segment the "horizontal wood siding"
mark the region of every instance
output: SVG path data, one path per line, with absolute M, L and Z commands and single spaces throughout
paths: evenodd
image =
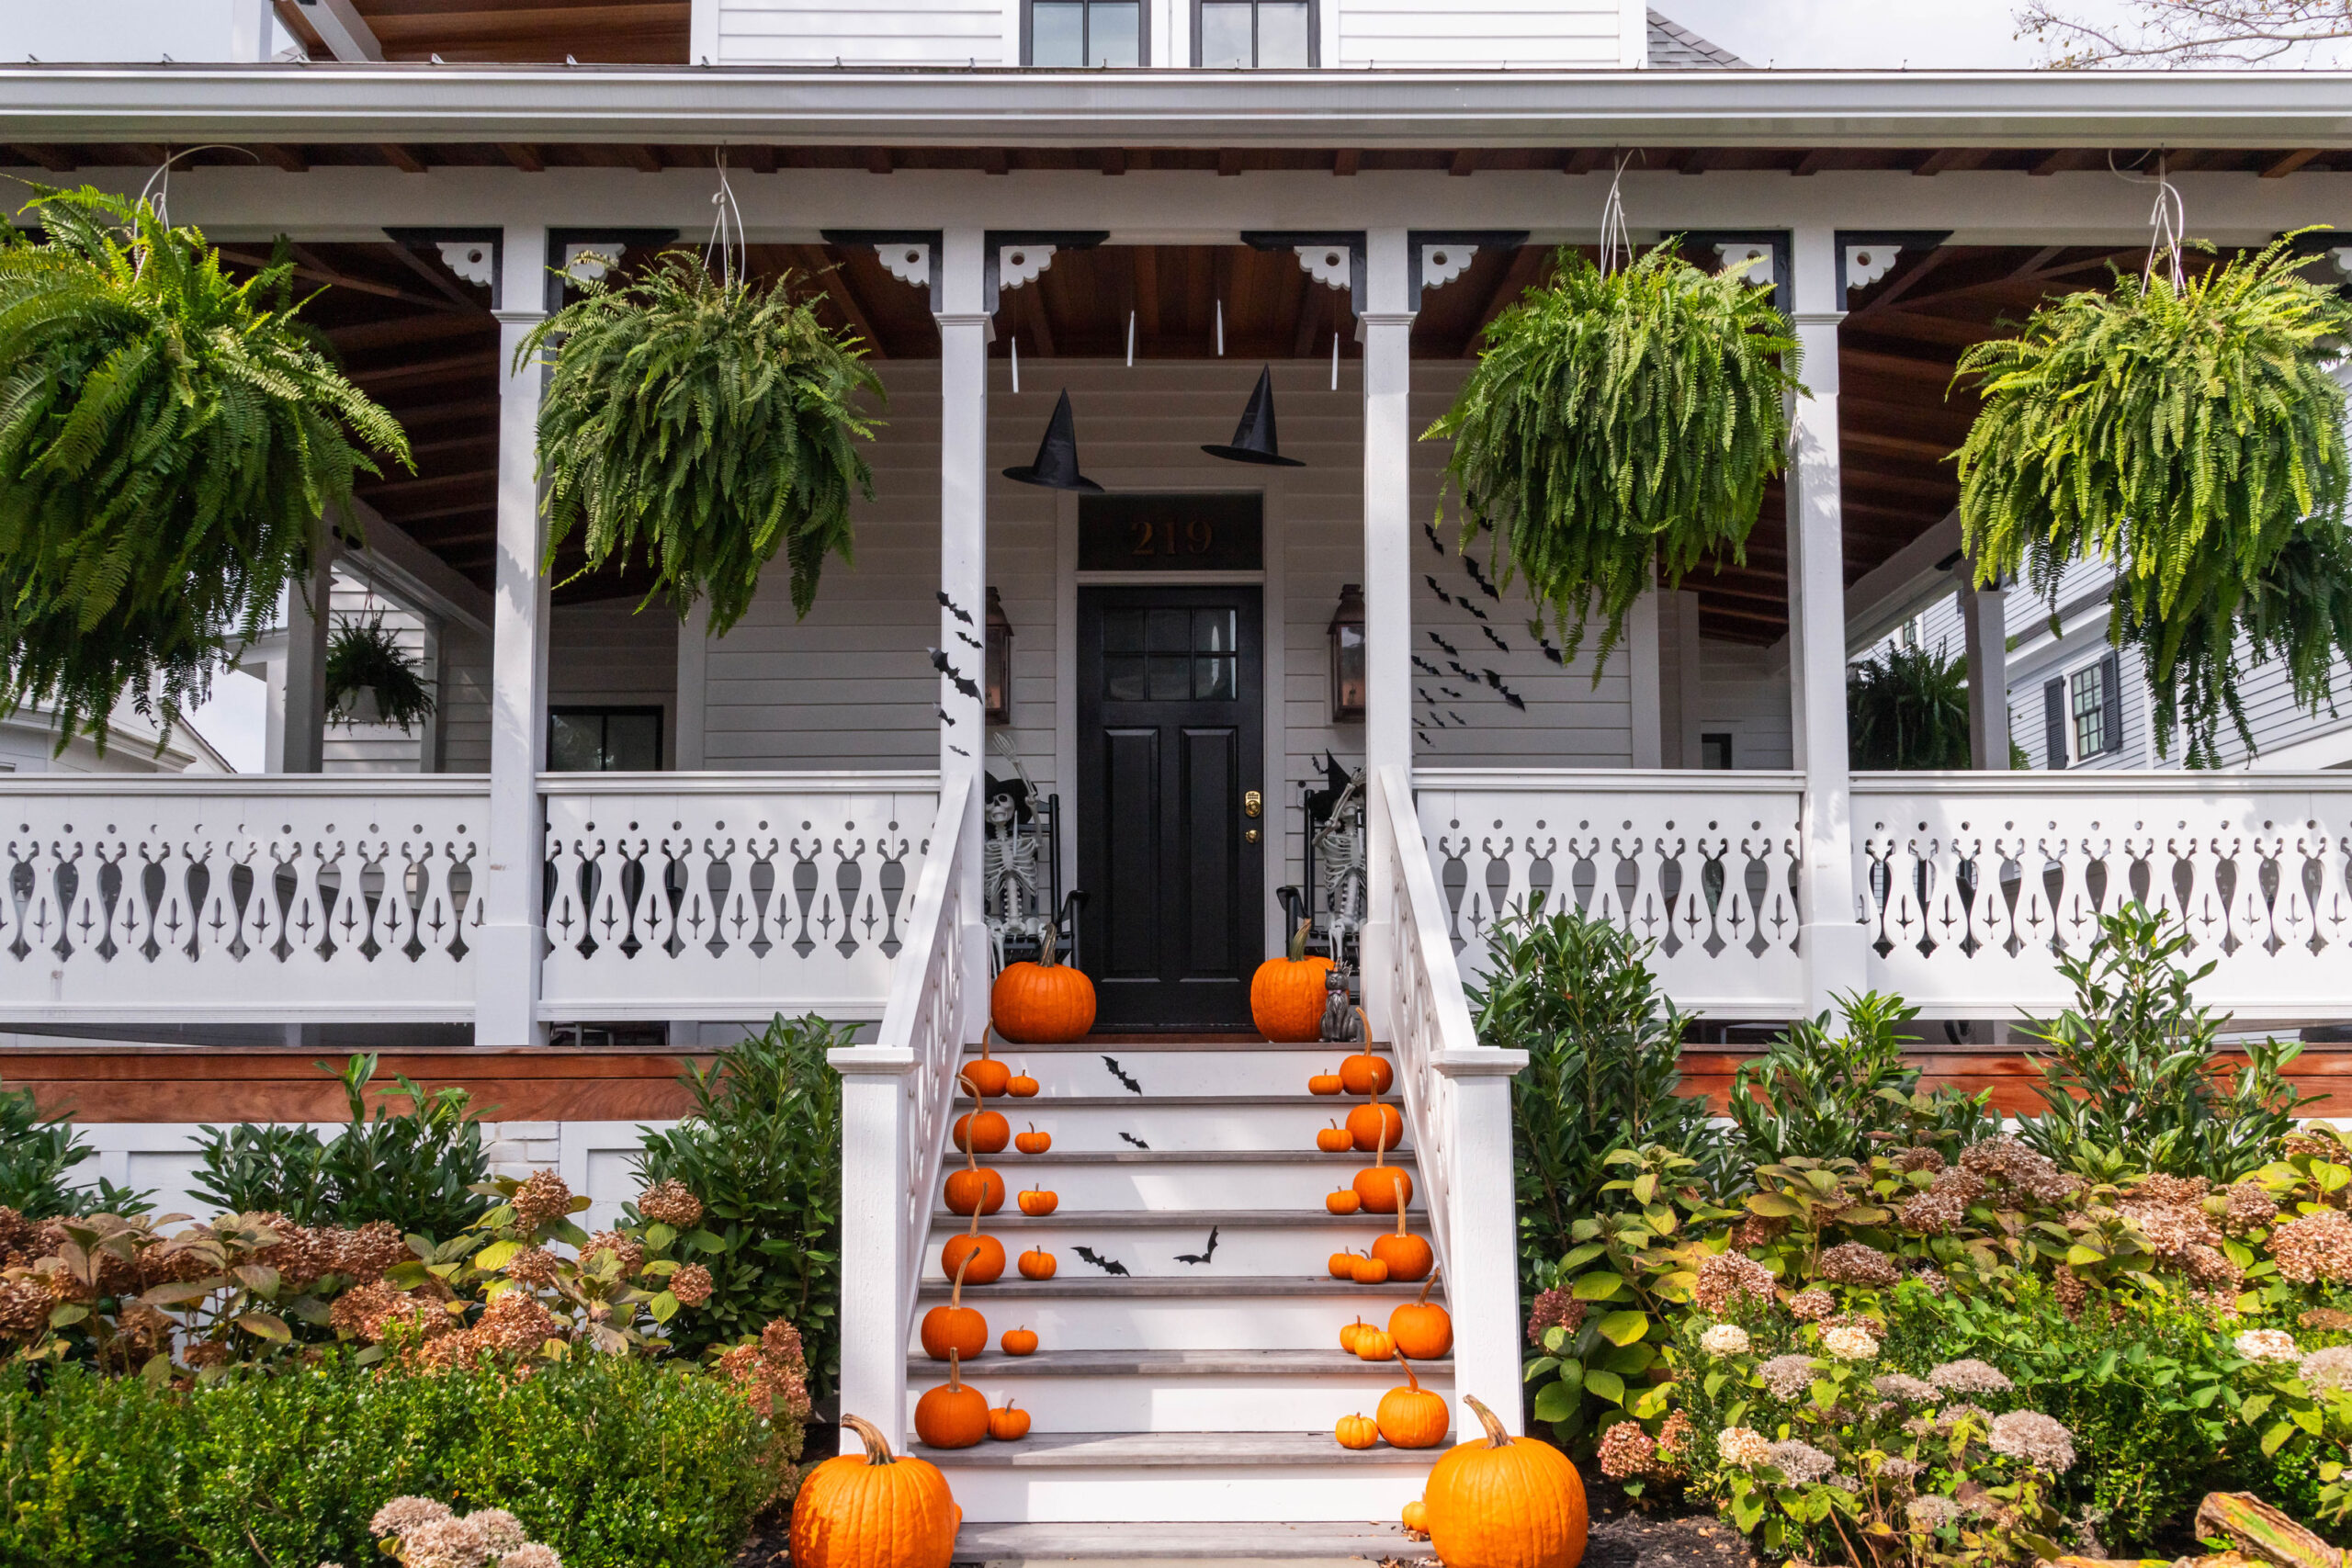
M 1785 659 L 1769 650 L 1744 644 L 1702 639 L 1698 733 L 1731 733 L 1734 767 L 1738 770 L 1786 770 L 1793 767 L 1791 696 Z
M 635 597 L 556 608 L 549 635 L 548 682 L 550 705 L 657 707 L 662 711 L 664 767 L 673 766 L 677 755 L 675 728 L 678 619 L 664 601 L 655 600 L 639 611 Z
M 492 661 L 492 637 L 453 624 L 444 626 L 440 646 L 442 678 L 440 695 L 440 771 L 447 773 L 488 773 L 490 764 L 490 694 Z
M 1335 63 L 1342 66 L 1572 68 L 1615 68 L 1623 57 L 1621 32 L 1626 9 L 1614 0 L 1481 0 L 1459 6 L 1436 5 L 1430 0 L 1339 0 L 1340 42 Z
M 1019 34 L 1009 26 L 1009 7 L 1018 0 L 903 0 L 858 7 L 816 0 L 720 0 L 718 29 L 721 65 L 802 64 L 997 66 L 1020 63 L 1006 57 L 1006 39 Z

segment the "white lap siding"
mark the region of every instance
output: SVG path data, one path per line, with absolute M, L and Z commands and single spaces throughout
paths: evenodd
M 1338 0 L 1339 43 L 1336 51 L 1326 42 L 1325 63 L 1349 67 L 1429 68 L 1449 67 L 1608 69 L 1638 67 L 1647 53 L 1646 20 L 1643 8 L 1611 0 L 1476 0 L 1469 4 L 1441 6 L 1427 0 Z
M 860 7 L 831 0 L 718 0 L 718 63 L 728 65 L 875 65 L 993 66 L 1016 64 L 1018 42 L 1018 0 L 898 0 Z

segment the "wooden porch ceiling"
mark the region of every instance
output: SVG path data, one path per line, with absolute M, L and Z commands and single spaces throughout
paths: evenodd
M 373 31 L 388 62 L 425 62 L 436 54 L 448 62 L 564 63 L 567 56 L 585 64 L 687 64 L 692 0 L 351 0 L 354 8 Z M 302 6 L 280 0 L 275 9 L 317 61 L 334 57 L 311 26 Z

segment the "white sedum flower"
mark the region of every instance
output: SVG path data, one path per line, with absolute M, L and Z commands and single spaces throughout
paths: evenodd
M 1854 1325 L 1841 1325 L 1828 1329 L 1823 1336 L 1823 1347 L 1830 1356 L 1844 1361 L 1863 1361 L 1876 1359 L 1880 1352 L 1880 1342 L 1866 1330 Z
M 2256 1361 L 2292 1361 L 2300 1359 L 2301 1352 L 2292 1336 L 2280 1329 L 2251 1329 L 2239 1334 L 2233 1343 L 2240 1355 Z
M 1742 1427 L 1732 1427 L 1724 1429 L 1718 1436 L 1716 1444 L 1719 1454 L 1725 1463 L 1747 1470 L 1771 1461 L 1773 1445 L 1760 1432 Z
M 1750 1337 L 1745 1328 L 1736 1324 L 1718 1324 L 1708 1328 L 1700 1337 L 1700 1347 L 1708 1355 L 1720 1358 L 1748 1353 L 1751 1347 Z
M 2053 1418 L 2034 1411 L 2012 1411 L 1993 1417 L 1987 1438 L 1988 1446 L 1996 1453 L 2023 1461 L 2055 1474 L 2071 1469 L 2075 1460 L 2072 1432 Z

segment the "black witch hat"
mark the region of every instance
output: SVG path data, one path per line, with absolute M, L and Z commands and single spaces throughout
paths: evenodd
M 1279 452 L 1270 365 L 1263 368 L 1230 445 L 1204 445 L 1202 449 L 1208 454 L 1229 460 L 1263 466 L 1305 467 L 1301 460 L 1284 457 Z
M 1057 490 L 1102 493 L 1103 487 L 1080 473 L 1070 400 L 1066 389 L 1060 396 L 1034 463 L 1028 467 L 1005 469 L 1004 477 L 1016 481 Z

